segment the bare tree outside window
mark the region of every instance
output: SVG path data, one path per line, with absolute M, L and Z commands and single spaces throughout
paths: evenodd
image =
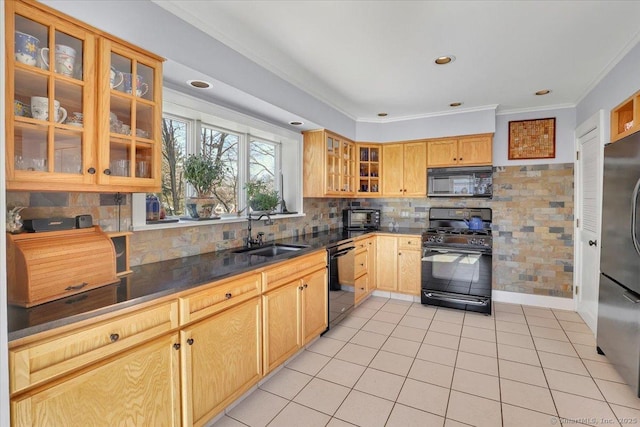
M 273 143 L 251 139 L 249 147 L 249 177 L 250 181 L 255 181 L 259 180 L 265 183 L 270 190 L 280 190 L 276 186 L 276 145 Z
M 182 215 L 184 212 L 185 192 L 183 176 L 183 163 L 186 155 L 187 123 L 183 121 L 165 117 L 162 122 L 162 167 L 161 182 L 162 180 L 161 204 L 168 216 L 173 216 Z
M 223 164 L 224 168 L 223 177 L 220 185 L 214 189 L 213 195 L 217 200 L 217 205 L 215 208 L 216 214 L 235 213 L 238 209 L 238 170 L 239 136 L 234 134 L 224 132 L 211 128 L 203 127 L 201 131 L 201 148 L 204 154 L 209 156 L 214 161 L 218 160 Z

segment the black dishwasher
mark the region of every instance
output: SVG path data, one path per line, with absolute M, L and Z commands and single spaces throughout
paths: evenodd
M 354 258 L 353 258 L 355 247 L 353 240 L 343 240 L 335 244 L 327 246 L 329 287 L 328 306 L 329 329 L 343 319 L 348 312 L 353 306 L 355 300 L 353 286 L 343 286 L 340 282 L 341 275 L 339 271 L 339 266 L 348 263 L 354 264 Z

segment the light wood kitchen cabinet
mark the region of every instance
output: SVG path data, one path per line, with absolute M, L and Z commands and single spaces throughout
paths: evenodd
M 162 58 L 140 49 L 32 0 L 5 1 L 5 29 L 6 45 L 13 47 L 6 52 L 6 181 L 8 190 L 43 191 L 158 191 L 160 187 Z
M 380 144 L 370 144 L 356 143 L 356 149 L 358 160 L 358 181 L 356 188 L 358 196 L 367 197 L 371 197 L 380 195 L 382 190 L 380 184 L 381 180 L 380 176 L 381 170 L 382 155 L 381 153 L 382 149 Z
M 355 297 L 355 304 L 357 304 L 369 295 L 375 288 L 375 280 L 376 274 L 375 270 L 376 236 L 369 236 L 369 237 L 358 239 L 355 244 L 356 246 L 354 274 L 355 279 L 354 283 Z
M 426 195 L 426 174 L 427 148 L 425 140 L 424 141 L 411 142 L 394 144 L 384 144 L 382 150 L 382 171 L 381 175 L 382 191 L 382 196 L 423 197 Z
M 610 142 L 614 142 L 626 136 L 636 132 L 640 129 L 640 90 L 611 110 L 610 127 Z
M 414 295 L 420 295 L 421 243 L 421 238 L 413 236 L 377 235 L 377 289 Z
M 261 341 L 260 298 L 256 297 L 185 328 L 180 333 L 182 384 L 183 426 L 200 426 L 205 424 L 218 413 L 257 382 L 261 375 Z
M 303 193 L 305 197 L 322 197 L 326 196 L 345 197 L 353 197 L 356 192 L 356 147 L 354 142 L 335 133 L 322 129 L 303 132 L 304 138 L 303 161 Z
M 452 138 L 432 140 L 427 141 L 427 167 L 448 167 L 478 165 L 492 165 L 492 134 L 484 134 Z
M 299 265 L 293 261 L 287 264 L 289 273 L 288 278 L 280 277 L 277 271 L 273 277 L 268 270 L 264 274 L 264 285 L 268 291 L 263 294 L 264 356 L 264 373 L 266 374 L 282 363 L 307 343 L 325 330 L 328 325 L 328 287 L 326 263 L 326 253 L 317 253 L 307 257 L 307 261 L 302 260 Z

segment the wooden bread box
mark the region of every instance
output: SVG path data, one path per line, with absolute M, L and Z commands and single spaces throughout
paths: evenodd
M 66 297 L 120 281 L 116 274 L 116 256 L 114 246 L 108 235 L 101 231 L 99 225 L 88 228 L 38 233 L 7 234 L 7 289 L 9 304 L 25 307 L 29 307 Z

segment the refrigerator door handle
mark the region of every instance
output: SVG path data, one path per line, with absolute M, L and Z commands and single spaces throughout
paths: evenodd
M 638 242 L 636 230 L 637 228 L 637 213 L 638 199 L 640 188 L 640 178 L 636 183 L 633 191 L 631 211 L 631 231 L 632 241 L 635 249 L 639 256 L 640 254 L 640 245 Z
M 624 298 L 634 304 L 636 304 L 640 303 L 640 299 L 634 296 L 629 295 L 626 291 L 622 295 Z

